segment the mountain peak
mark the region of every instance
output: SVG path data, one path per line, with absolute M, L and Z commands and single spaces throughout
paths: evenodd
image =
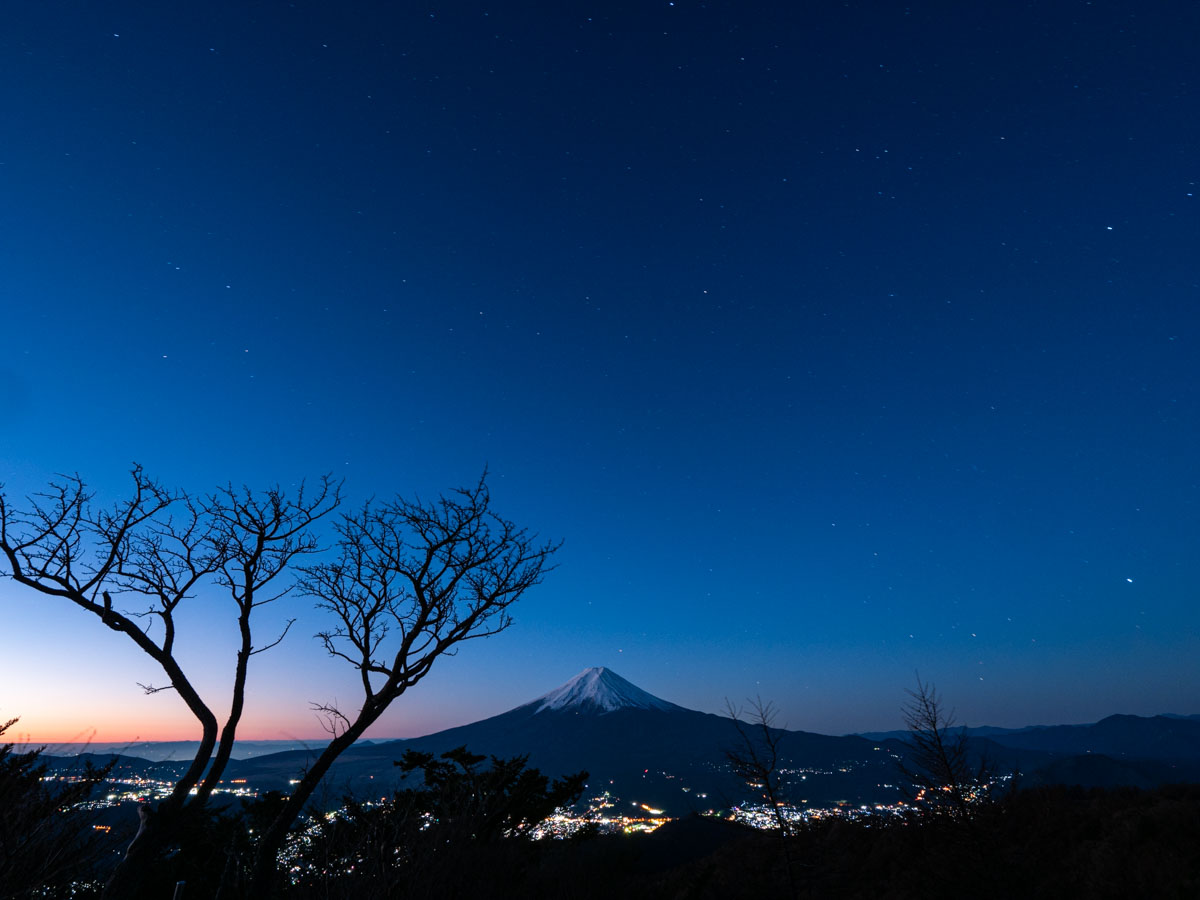
M 682 709 L 676 705 L 663 700 L 637 687 L 611 670 L 604 667 L 589 667 L 556 689 L 525 705 L 534 708 L 534 714 L 549 710 L 555 711 L 582 710 L 604 713 L 629 708 L 669 711 Z

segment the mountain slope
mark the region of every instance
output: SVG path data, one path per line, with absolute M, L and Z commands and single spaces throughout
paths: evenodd
M 529 756 L 529 764 L 554 777 L 585 769 L 590 773 L 589 794 L 607 790 L 627 802 L 662 808 L 674 815 L 728 805 L 753 797 L 753 793 L 729 773 L 724 752 L 739 743 L 738 733 L 728 718 L 690 710 L 649 694 L 606 668 L 587 669 L 558 688 L 500 715 L 415 739 L 351 747 L 336 764 L 329 783 L 356 792 L 386 790 L 398 781 L 392 762 L 409 749 L 438 753 L 463 745 L 475 753 L 504 757 Z M 857 737 L 835 737 L 797 731 L 782 731 L 783 764 L 795 769 L 802 800 L 823 804 L 838 801 L 861 803 L 897 799 L 890 754 L 876 744 Z M 292 752 L 241 762 L 235 777 L 246 777 L 259 785 L 281 787 L 305 764 L 306 754 Z
M 606 668 L 589 668 L 546 694 L 497 716 L 411 740 L 354 745 L 339 759 L 326 782 L 333 800 L 348 792 L 364 797 L 382 795 L 399 785 L 402 777 L 393 764 L 409 749 L 438 754 L 462 745 L 476 753 L 502 757 L 527 756 L 530 764 L 553 778 L 586 769 L 590 773 L 588 797 L 607 791 L 624 802 L 619 811 L 644 804 L 676 816 L 761 799 L 730 773 L 725 751 L 741 748 L 741 737 L 729 718 L 687 709 L 652 695 Z M 1093 725 L 968 730 L 972 756 L 984 756 L 1005 772 L 1017 769 L 1028 774 L 1030 783 L 1155 784 L 1198 777 L 1200 758 L 1200 721 L 1191 718 L 1114 716 Z M 859 736 L 836 737 L 798 731 L 772 730 L 780 736 L 780 770 L 786 770 L 785 796 L 794 803 L 815 805 L 889 803 L 903 798 L 895 763 L 910 747 L 902 739 L 868 740 Z M 284 789 L 313 757 L 306 750 L 265 756 L 231 765 L 231 777 L 244 777 L 257 786 Z M 1096 756 L 1091 760 L 1073 758 L 1085 754 Z

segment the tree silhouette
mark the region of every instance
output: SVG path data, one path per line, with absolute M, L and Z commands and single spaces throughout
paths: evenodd
M 454 653 L 462 642 L 503 632 L 511 623 L 510 607 L 550 569 L 550 559 L 559 545 L 545 542 L 491 511 L 485 473 L 474 487 L 459 489 L 430 502 L 398 498 L 390 502 L 365 504 L 357 513 L 343 515 L 335 527 L 338 535 L 335 559 L 304 568 L 301 586 L 334 619 L 335 627 L 319 635 L 328 653 L 357 669 L 362 691 L 361 707 L 353 713 L 328 703 L 315 706 L 325 716 L 332 738 L 292 790 L 286 806 L 261 837 L 254 881 L 256 895 L 266 896 L 275 877 L 277 855 L 289 830 L 338 756 L 367 730 L 398 698 L 424 678 L 441 655 Z
M 581 795 L 587 775 L 582 772 L 554 781 L 527 765 L 527 757 L 487 758 L 460 747 L 439 755 L 408 750 L 396 766 L 421 777 L 420 785 L 400 790 L 383 802 L 366 803 L 348 797 L 334 815 L 314 815 L 303 839 L 290 849 L 291 882 L 299 896 L 371 898 L 465 896 L 487 895 L 488 885 L 497 881 L 496 862 L 503 861 L 506 881 L 537 854 L 532 841 L 515 842 L 560 807 L 574 803 Z
M 786 731 L 773 725 L 778 715 L 775 706 L 757 696 L 754 701 L 748 701 L 748 711 L 736 707 L 727 698 L 726 710 L 739 738 L 738 745 L 726 749 L 725 754 L 733 773 L 753 788 L 759 790 L 771 813 L 776 826 L 789 887 L 792 896 L 796 896 L 798 891 L 790 839 L 794 833 L 793 825 L 784 813 L 783 778 L 780 769 L 780 745 Z M 743 721 L 744 714 L 749 721 Z
M 947 711 L 933 683 L 922 682 L 918 676 L 916 690 L 907 691 L 911 700 L 903 707 L 903 717 L 908 730 L 912 750 L 898 768 L 918 790 L 912 798 L 931 811 L 947 813 L 958 820 L 969 823 L 973 814 L 972 803 L 986 795 L 989 785 L 989 767 L 986 759 L 980 759 L 978 767 L 972 768 L 965 728 L 957 728 L 953 710 Z
M 279 644 L 291 623 L 262 643 L 255 643 L 253 614 L 292 591 L 291 574 L 296 560 L 320 549 L 312 525 L 339 504 L 339 485 L 324 477 L 310 494 L 303 486 L 291 496 L 277 487 L 260 493 L 230 485 L 202 498 L 166 489 L 135 465 L 131 495 L 111 509 L 98 508 L 79 475 L 60 478 L 18 510 L 0 489 L 0 548 L 11 579 L 45 596 L 69 601 L 125 637 L 158 664 L 167 681 L 162 686 L 141 685 L 147 694 L 174 689 L 200 725 L 201 741 L 190 764 L 165 801 L 142 809 L 142 826 L 111 879 L 106 894 L 116 897 L 135 896 L 150 864 L 180 833 L 185 819 L 202 810 L 227 765 L 243 710 L 250 658 Z M 231 665 L 233 676 L 228 713 L 222 725 L 176 656 L 178 611 L 206 584 L 226 592 L 239 637 Z M 141 608 L 120 608 L 115 598 L 141 604 Z
M 421 770 L 424 787 L 399 793 L 396 800 L 432 816 L 438 839 L 488 841 L 523 833 L 544 820 L 557 809 L 577 802 L 585 786 L 587 772 L 581 772 L 551 782 L 537 769 L 527 768 L 527 755 L 504 759 L 492 756 L 488 769 L 479 768 L 486 758 L 469 752 L 466 747 L 458 747 L 436 756 L 408 749 L 397 764 L 406 774 Z
M 313 705 L 324 717 L 332 737 L 259 838 L 253 874 L 257 895 L 266 897 L 275 879 L 276 856 L 291 828 L 334 761 L 406 691 L 423 679 L 439 656 L 454 653 L 461 642 L 498 633 L 511 625 L 510 607 L 550 569 L 549 560 L 557 548 L 491 512 L 485 472 L 476 484 L 429 502 L 402 499 L 369 503 L 335 523 L 336 545 L 332 560 L 304 567 L 299 562 L 321 549 L 314 525 L 339 505 L 341 487 L 326 476 L 313 492 L 225 487 L 201 499 L 163 487 L 135 466 L 131 496 L 110 509 L 97 508 L 79 475 L 61 478 L 18 510 L 0 488 L 0 551 L 13 580 L 43 595 L 71 602 L 126 637 L 161 667 L 166 684 L 141 686 L 148 693 L 174 689 L 202 728 L 199 749 L 167 799 L 142 810 L 142 826 L 106 888 L 107 897 L 136 897 L 153 863 L 172 845 L 199 831 L 187 824 L 198 819 L 227 765 L 244 709 L 250 659 L 282 641 L 294 619 L 260 643 L 254 636 L 254 613 L 299 588 L 332 617 L 333 626 L 318 635 L 327 651 L 357 669 L 363 692 L 361 708 L 349 713 L 328 702 Z M 228 714 L 221 724 L 176 656 L 178 609 L 204 586 L 216 586 L 228 596 L 239 639 L 230 663 L 233 675 Z M 128 610 L 117 603 L 131 598 L 144 606 Z
M 108 775 L 113 763 L 98 768 L 89 763 L 65 780 L 57 782 L 50 778 L 39 749 L 16 753 L 11 743 L 0 744 L 0 857 L 0 898 L 39 896 L 58 896 L 53 890 L 72 880 L 88 881 L 95 878 L 95 868 L 102 851 L 88 817 L 77 808 Z M 11 719 L 0 724 L 0 737 L 18 720 Z

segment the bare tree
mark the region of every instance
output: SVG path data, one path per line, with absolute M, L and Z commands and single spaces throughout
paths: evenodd
M 965 728 L 957 728 L 953 710 L 946 711 L 933 683 L 922 682 L 918 674 L 916 690 L 907 690 L 910 700 L 903 708 L 903 715 L 913 750 L 900 765 L 901 772 L 918 789 L 913 798 L 930 810 L 947 812 L 954 818 L 967 822 L 972 818 L 972 802 L 988 789 L 988 760 L 981 759 L 977 768 L 972 769 Z
M 277 488 L 260 493 L 229 486 L 201 499 L 166 489 L 134 467 L 132 496 L 110 509 L 97 508 L 79 476 L 62 477 L 17 510 L 0 488 L 0 550 L 11 578 L 38 593 L 71 602 L 127 638 L 159 665 L 166 682 L 141 686 L 148 693 L 175 690 L 201 726 L 200 748 L 166 800 L 141 812 L 143 826 L 108 883 L 107 896 L 135 896 L 150 864 L 180 834 L 187 815 L 201 811 L 227 766 L 244 708 L 250 658 L 280 643 L 292 622 L 256 644 L 252 622 L 256 611 L 290 593 L 296 571 L 302 591 L 333 616 L 333 628 L 318 635 L 326 650 L 358 670 L 363 693 L 362 706 L 351 714 L 332 704 L 318 704 L 332 737 L 259 840 L 254 876 L 259 895 L 266 896 L 275 875 L 275 857 L 288 831 L 337 757 L 383 714 L 390 704 L 423 678 L 440 655 L 453 653 L 461 642 L 498 633 L 512 624 L 508 608 L 542 579 L 557 548 L 492 513 L 485 480 L 430 503 L 400 499 L 367 505 L 336 523 L 337 551 L 331 561 L 302 568 L 297 562 L 320 549 L 312 527 L 339 504 L 339 486 L 324 477 L 315 492 L 289 495 Z M 231 664 L 234 676 L 228 712 L 222 725 L 179 662 L 176 653 L 178 607 L 205 586 L 216 586 L 229 596 L 239 637 Z M 142 605 L 128 610 L 116 602 L 131 598 Z
M 794 832 L 793 824 L 784 813 L 783 778 L 780 768 L 780 745 L 786 731 L 774 725 L 778 712 L 773 704 L 756 697 L 754 701 L 747 701 L 748 709 L 735 707 L 731 701 L 726 700 L 726 711 L 737 732 L 739 739 L 737 746 L 725 750 L 725 755 L 733 772 L 753 789 L 759 790 L 775 821 L 791 895 L 798 896 L 790 838 Z
M 18 511 L 0 488 L 0 548 L 11 579 L 45 596 L 63 599 L 97 617 L 105 626 L 126 636 L 159 666 L 167 682 L 161 686 L 142 685 L 147 694 L 174 689 L 199 723 L 202 738 L 194 758 L 169 795 L 156 809 L 143 808 L 143 825 L 109 884 L 108 896 L 131 896 L 148 863 L 172 840 L 186 814 L 203 808 L 226 767 L 243 710 L 249 658 L 278 644 L 282 634 L 256 646 L 251 621 L 254 611 L 286 594 L 290 588 L 282 584 L 297 559 L 319 549 L 311 526 L 339 504 L 339 486 L 324 477 L 315 492 L 307 493 L 303 486 L 291 497 L 277 487 L 259 494 L 230 487 L 198 500 L 182 492 L 169 491 L 134 466 L 132 494 L 110 510 L 94 507 L 92 495 L 78 475 L 60 478 Z M 218 738 L 218 718 L 179 663 L 176 653 L 178 608 L 203 585 L 215 583 L 229 593 L 241 638 L 232 663 L 234 675 L 229 712 Z M 113 596 L 145 604 L 140 609 L 119 609 Z
M 542 580 L 559 545 L 545 542 L 492 512 L 485 474 L 474 487 L 459 489 L 430 503 L 399 498 L 387 503 L 369 503 L 338 521 L 336 558 L 305 568 L 301 588 L 332 616 L 334 627 L 318 635 L 329 655 L 345 661 L 357 671 L 362 692 L 361 707 L 354 713 L 329 702 L 314 706 L 326 721 L 333 738 L 302 776 L 281 812 L 260 838 L 253 883 L 253 896 L 268 896 L 276 874 L 276 858 L 289 830 L 338 756 L 365 732 L 395 700 L 425 677 L 438 657 L 453 654 L 462 642 L 496 634 L 511 625 L 510 606 Z

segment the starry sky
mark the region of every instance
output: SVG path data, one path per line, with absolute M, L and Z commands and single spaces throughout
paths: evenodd
M 78 472 L 108 501 L 122 496 L 133 461 L 167 484 L 201 492 L 224 482 L 290 486 L 332 471 L 352 506 L 370 496 L 429 495 L 475 481 L 486 464 L 497 510 L 563 545 L 557 569 L 519 604 L 512 629 L 444 661 L 370 733 L 407 737 L 506 711 L 593 665 L 606 665 L 655 695 L 706 712 L 757 694 L 780 705 L 780 725 L 830 733 L 896 727 L 915 672 L 934 683 L 967 724 L 1085 723 L 1112 713 L 1200 713 L 1198 410 L 1200 315 L 1200 99 L 1194 49 L 1200 6 L 1111 0 L 1017 4 L 609 0 L 605 3 L 111 2 L 49 0 L 8 9 L 0 36 L 0 302 L 3 325 L 0 479 L 19 498 L 61 472 Z M 152 664 L 85 614 L 1 583 L 0 715 L 33 740 L 190 738 L 198 733 L 176 696 L 144 696 L 135 683 L 162 680 Z M 325 622 L 297 598 L 298 625 L 283 645 L 254 659 L 243 738 L 320 736 L 308 701 L 354 702 L 355 680 L 310 638 Z M 227 609 L 216 594 L 195 598 L 182 654 L 220 713 L 233 654 Z

